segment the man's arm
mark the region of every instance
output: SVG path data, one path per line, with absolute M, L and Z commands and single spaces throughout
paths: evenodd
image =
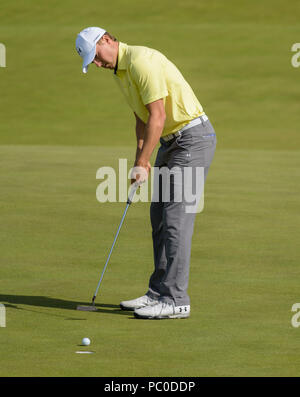
M 137 165 L 145 168 L 149 174 L 149 164 L 152 153 L 158 142 L 161 136 L 163 130 L 166 117 L 163 99 L 158 100 L 153 102 L 146 105 L 149 112 L 148 122 L 144 126 L 143 135 L 138 141 L 141 146 L 137 148 L 136 166 Z M 138 130 L 142 132 L 142 129 Z
M 136 156 L 134 165 L 136 165 L 137 160 L 141 152 L 143 146 L 144 140 L 144 136 L 145 128 L 146 124 L 134 113 L 135 114 L 136 122 L 136 129 L 135 127 L 136 133 L 137 145 L 136 152 Z
M 144 142 L 145 129 L 146 125 L 137 115 L 135 112 L 134 113 L 136 120 L 136 136 L 137 142 L 136 155 L 134 165 L 134 167 L 137 167 L 137 162 L 142 150 Z M 133 184 L 137 179 L 138 181 L 141 177 L 141 173 L 137 173 L 142 170 L 135 168 L 134 171 L 133 176 L 131 179 L 131 184 Z M 149 174 L 151 167 L 150 161 L 148 164 L 148 168 L 146 172 L 142 172 L 143 176 L 145 177 Z

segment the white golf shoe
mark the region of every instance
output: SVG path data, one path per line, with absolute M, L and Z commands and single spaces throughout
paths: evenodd
M 134 310 L 134 315 L 136 318 L 151 319 L 165 319 L 186 318 L 190 316 L 190 305 L 176 306 L 172 304 L 164 302 L 157 302 L 157 304 L 140 308 Z
M 133 310 L 149 306 L 157 304 L 158 300 L 159 299 L 153 299 L 146 295 L 143 296 L 133 300 L 126 301 L 122 301 L 120 304 L 121 309 L 124 310 L 133 311 Z

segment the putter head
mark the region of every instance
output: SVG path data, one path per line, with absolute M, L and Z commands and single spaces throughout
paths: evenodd
M 85 311 L 96 311 L 98 310 L 96 306 L 82 306 L 78 305 L 76 308 L 76 310 Z

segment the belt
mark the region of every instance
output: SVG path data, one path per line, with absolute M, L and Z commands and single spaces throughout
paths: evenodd
M 202 122 L 208 120 L 208 118 L 204 113 L 204 115 L 197 117 L 199 118 L 194 119 L 182 128 L 176 132 L 171 134 L 169 134 L 161 138 L 164 142 L 168 142 L 170 140 L 175 138 L 176 137 L 181 136 L 182 132 L 197 125 L 202 124 Z M 203 121 L 202 120 L 203 118 Z

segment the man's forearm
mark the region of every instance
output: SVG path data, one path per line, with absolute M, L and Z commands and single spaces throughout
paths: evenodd
M 150 160 L 152 153 L 156 146 L 161 136 L 164 126 L 164 120 L 160 117 L 153 116 L 149 116 L 147 124 L 145 126 L 143 140 L 143 142 L 140 141 L 140 146 L 137 147 L 137 153 L 136 162 L 141 164 L 147 164 Z
M 136 134 L 137 144 L 135 160 L 135 165 L 136 163 L 142 150 L 144 141 L 145 127 L 146 126 L 136 115 Z

